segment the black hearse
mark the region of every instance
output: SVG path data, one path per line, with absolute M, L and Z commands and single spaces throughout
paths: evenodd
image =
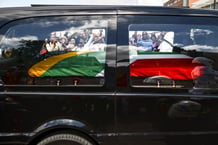
M 34 7 L 11 8 L 0 8 L 0 138 L 0 145 L 62 145 L 149 145 L 218 145 L 218 127 L 218 11 L 198 10 L 182 8 L 147 7 L 133 6 L 32 6 Z

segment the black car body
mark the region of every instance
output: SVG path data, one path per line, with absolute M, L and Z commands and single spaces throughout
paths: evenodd
M 122 145 L 134 145 L 216 145 L 218 133 L 218 11 L 198 10 L 183 8 L 151 7 L 129 6 L 32 6 L 34 7 L 10 8 L 0 8 L 0 133 L 0 144 L 43 145 L 65 142 L 86 145 L 109 145 L 113 144 Z

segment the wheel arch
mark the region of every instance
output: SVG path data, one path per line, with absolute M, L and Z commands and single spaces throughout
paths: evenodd
M 83 137 L 89 140 L 95 144 L 95 145 L 99 145 L 98 141 L 94 138 L 91 134 L 95 133 L 83 123 L 82 122 L 70 119 L 55 119 L 57 120 L 52 120 L 45 123 L 44 123 L 38 127 L 33 131 L 33 134 L 31 138 L 28 142 L 28 145 L 34 145 L 39 141 L 47 136 L 51 134 L 54 134 L 60 132 L 66 132 L 75 134 Z

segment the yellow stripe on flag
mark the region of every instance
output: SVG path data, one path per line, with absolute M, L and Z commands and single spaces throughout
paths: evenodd
M 53 66 L 57 63 L 67 58 L 74 56 L 91 52 L 92 51 L 81 51 L 79 52 L 71 52 L 63 54 L 53 56 L 46 58 L 43 60 L 37 63 L 31 67 L 28 71 L 29 76 L 34 77 L 39 77 L 43 74 Z

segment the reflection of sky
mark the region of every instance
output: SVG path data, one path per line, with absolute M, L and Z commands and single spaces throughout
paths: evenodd
M 218 37 L 218 28 L 217 26 L 203 25 L 198 25 L 186 24 L 188 25 L 180 24 L 132 24 L 129 27 L 129 38 L 131 38 L 133 34 L 137 31 L 137 34 L 142 34 L 143 31 L 147 31 L 145 32 L 150 33 L 154 32 L 158 34 L 162 32 L 167 32 L 172 31 L 170 32 L 175 32 L 174 40 L 175 44 L 181 44 L 182 48 L 188 51 L 195 50 L 199 52 L 207 52 L 218 53 L 218 43 L 216 38 Z
M 0 5 L 0 7 L 5 7 L 22 6 L 29 6 L 32 4 L 60 4 L 64 5 L 68 4 L 73 5 L 78 5 L 82 4 L 91 5 L 95 4 L 96 5 L 116 5 L 120 4 L 125 5 L 146 5 L 161 6 L 164 4 L 162 3 L 166 0 L 108 0 L 104 1 L 100 0 L 91 0 L 93 1 L 87 0 L 78 0 L 80 1 L 73 0 L 75 1 L 70 0 L 66 0 L 62 1 L 58 0 L 1 0 Z
M 62 23 L 58 22 L 54 22 L 46 23 L 45 22 L 41 23 L 23 24 L 20 24 L 10 28 L 6 34 L 7 36 L 5 37 L 13 37 L 18 39 L 21 38 L 27 37 L 31 38 L 28 40 L 36 40 L 34 39 L 36 38 L 32 39 L 34 37 L 28 37 L 31 36 L 38 36 L 36 37 L 40 40 L 44 40 L 47 36 L 48 38 L 52 32 L 72 32 L 73 34 L 74 30 L 76 32 L 81 31 L 88 28 L 98 28 L 107 27 L 107 22 L 105 21 L 91 20 L 93 21 L 81 21 L 78 23 L 74 21 L 66 21 Z M 75 25 L 76 23 L 76 27 Z M 25 40 L 27 40 L 26 38 Z
M 46 37 L 47 38 L 50 38 L 51 33 L 55 33 L 56 36 L 60 38 L 64 36 L 68 33 L 72 34 L 77 33 L 82 33 L 87 29 L 91 29 L 93 34 L 98 34 L 101 28 L 103 31 L 103 35 L 105 36 L 105 29 L 102 29 L 107 27 L 107 21 L 103 20 L 98 21 L 100 20 L 80 21 L 75 21 L 69 20 L 69 16 L 68 18 L 67 16 L 68 20 L 64 19 L 60 22 L 61 21 L 44 22 L 32 23 L 22 24 L 18 24 L 10 28 L 9 29 L 6 33 L 1 42 L 0 42 L 2 46 L 5 46 L 15 48 L 19 46 L 22 42 L 20 41 L 25 40 L 40 40 L 44 41 Z
M 188 51 L 189 50 L 190 51 L 191 50 L 195 50 L 199 52 L 205 52 L 218 53 L 218 47 L 216 47 L 205 45 L 188 45 L 190 46 L 185 46 L 184 49 Z
M 4 45 L 8 47 L 14 48 L 19 47 L 20 44 L 23 44 L 19 41 L 26 40 L 37 40 L 39 39 L 35 36 L 30 36 L 26 35 L 28 36 L 20 37 L 9 38 L 3 39 L 0 43 L 3 47 Z

